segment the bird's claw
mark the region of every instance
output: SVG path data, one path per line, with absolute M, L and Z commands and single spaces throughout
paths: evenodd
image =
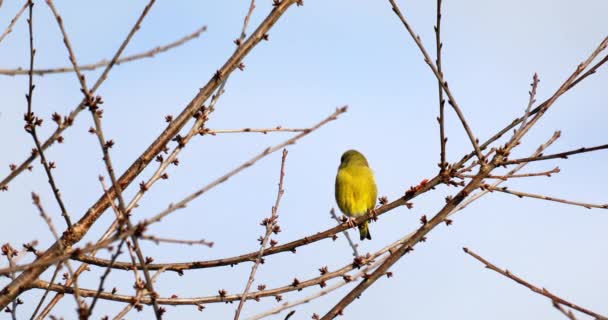
M 371 209 L 369 209 L 368 212 L 370 219 L 370 220 L 377 221 L 378 217 L 378 215 L 375 209 L 373 208 Z
M 354 228 L 358 225 L 356 223 L 356 218 L 354 217 L 348 217 L 347 219 L 347 223 L 350 228 Z
M 351 217 L 349 216 L 343 215 L 340 220 L 343 222 L 341 223 L 346 223 L 349 227 L 350 228 L 354 228 L 356 225 L 356 219 L 355 217 Z

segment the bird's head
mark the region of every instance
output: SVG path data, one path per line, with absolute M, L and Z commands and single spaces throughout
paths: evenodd
M 344 152 L 341 158 L 341 167 L 349 165 L 356 165 L 369 166 L 365 156 L 356 150 L 349 150 L 345 152 Z

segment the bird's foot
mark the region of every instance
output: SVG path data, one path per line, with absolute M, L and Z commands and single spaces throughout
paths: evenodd
M 368 214 L 370 218 L 370 220 L 377 221 L 378 217 L 378 215 L 375 209 L 373 208 L 372 208 L 368 210 Z
M 349 226 L 349 228 L 353 228 L 357 226 L 356 222 L 356 218 L 354 217 L 343 216 L 341 220 Z

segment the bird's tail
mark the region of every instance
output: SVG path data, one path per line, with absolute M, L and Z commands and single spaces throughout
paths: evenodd
M 360 240 L 364 240 L 366 239 L 371 240 L 371 235 L 369 231 L 368 221 L 366 220 L 358 226 L 358 227 L 360 234 Z

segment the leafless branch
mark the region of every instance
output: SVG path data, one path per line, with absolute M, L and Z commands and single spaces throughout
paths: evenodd
M 156 244 L 163 243 L 185 244 L 188 245 L 201 245 L 206 246 L 210 248 L 214 246 L 214 242 L 205 240 L 206 239 L 196 240 L 185 240 L 165 238 L 162 238 L 151 235 L 142 235 L 140 238 L 143 240 L 149 240 L 155 242 Z
M 539 288 L 533 285 L 521 278 L 513 274 L 508 270 L 503 270 L 499 268 L 475 253 L 471 250 L 465 247 L 463 248 L 464 252 L 468 254 L 485 265 L 487 269 L 488 268 L 526 287 L 532 291 L 539 294 L 549 298 L 552 302 L 560 304 L 568 307 L 591 316 L 596 319 L 600 319 L 604 320 L 608 318 L 570 302 L 563 299 L 555 295 L 544 288 Z
M 23 13 L 28 7 L 30 5 L 31 1 L 27 0 L 20 9 L 11 21 L 5 30 L 0 37 L 0 42 L 11 32 L 15 24 Z M 29 73 L 28 72 L 27 70 L 25 74 Z
M 536 157 L 531 157 L 512 160 L 508 160 L 504 161 L 501 165 L 508 165 L 517 164 L 525 162 L 541 161 L 545 160 L 554 159 L 567 159 L 571 155 L 590 152 L 607 149 L 608 148 L 608 144 L 592 147 L 584 147 L 574 150 L 559 153 L 548 155 L 543 155 Z
M 446 152 L 446 148 L 447 138 L 445 137 L 444 116 L 444 110 L 445 102 L 442 81 L 438 79 L 438 88 L 439 110 L 439 116 L 437 119 L 439 123 L 440 133 L 440 161 L 439 165 L 441 173 L 445 173 L 447 169 Z M 438 73 L 443 79 L 441 52 L 443 45 L 441 38 L 441 22 L 442 12 L 441 8 L 442 4 L 442 0 L 437 0 L 437 5 L 436 24 L 434 29 L 436 37 L 435 36 L 436 48 L 436 64 Z
M 525 173 L 521 174 L 503 175 L 488 175 L 488 178 L 495 179 L 497 179 L 505 181 L 509 179 L 516 178 L 525 178 L 541 176 L 550 177 L 555 173 L 559 173 L 560 171 L 559 167 L 555 167 L 555 168 L 550 170 L 541 172 Z M 466 178 L 472 178 L 473 176 L 474 175 L 467 174 L 463 174 L 461 175 L 457 175 L 457 177 Z
M 61 268 L 61 263 L 58 263 L 49 282 L 49 284 L 44 290 L 44 292 L 29 320 L 33 320 L 36 316 L 47 296 L 50 291 L 50 286 L 54 283 L 57 276 Z M 79 277 L 77 273 L 75 273 L 74 278 L 75 278 Z M 74 279 L 70 278 L 69 280 L 70 282 Z
M 344 235 L 353 251 L 353 256 L 355 257 L 359 256 L 359 253 L 357 249 L 358 245 L 354 243 L 350 236 L 347 228 L 347 230 L 343 230 L 342 233 Z M 338 217 L 335 212 L 334 208 L 330 209 L 330 214 L 333 219 L 339 223 L 337 224 L 342 224 L 343 222 Z
M 255 162 L 268 155 L 287 146 L 295 143 L 300 139 L 321 127 L 329 122 L 336 120 L 338 116 L 346 111 L 348 107 L 341 107 L 329 116 L 312 127 L 310 131 L 301 133 L 277 145 L 266 149 L 248 161 L 219 178 L 151 218 L 142 223 L 138 224 L 132 228 L 128 228 L 120 234 L 107 237 L 103 240 L 98 241 L 96 244 L 90 244 L 78 249 L 73 249 L 62 254 L 50 256 L 45 256 L 41 255 L 35 262 L 25 265 L 20 265 L 13 268 L 8 268 L 0 269 L 0 275 L 16 271 L 28 270 L 37 267 L 47 267 L 52 264 L 65 259 L 70 258 L 105 267 L 109 265 L 108 260 L 99 259 L 92 257 L 85 257 L 84 254 L 98 249 L 107 247 L 110 243 L 123 239 L 141 231 L 140 228 L 160 220 L 172 212 L 183 207 L 189 202 L 218 185 L 226 181 L 231 177 L 245 169 L 251 167 Z M 407 203 L 405 199 L 399 199 L 376 210 L 378 215 L 389 210 Z M 331 232 L 339 232 L 341 228 L 347 228 L 349 224 L 342 224 L 344 225 L 335 227 L 324 233 L 315 235 L 316 241 L 332 236 Z M 176 267 L 170 266 L 164 266 L 157 268 L 153 268 L 156 264 L 147 264 L 148 270 L 163 269 L 178 271 L 182 270 L 181 266 Z M 291 250 L 294 248 L 286 249 L 284 244 L 283 246 L 276 246 L 265 250 L 265 255 L 270 252 L 274 253 Z M 117 262 L 114 267 L 120 269 L 125 265 L 127 269 L 132 269 L 131 265 Z M 294 244 L 289 244 L 292 246 L 302 245 L 311 241 L 311 239 L 301 240 Z M 408 196 L 410 200 L 416 195 L 431 189 L 425 186 L 424 190 Z M 364 221 L 364 218 L 369 219 L 368 215 L 357 218 L 357 222 Z M 226 265 L 225 262 L 229 264 L 228 259 L 222 259 L 225 261 L 215 265 Z M 244 258 L 240 257 L 241 261 L 252 261 L 249 257 Z M 196 268 L 200 268 L 199 263 L 194 263 Z M 104 194 L 105 199 L 108 200 L 108 196 Z M 256 253 L 252 253 L 252 259 Z M 238 259 L 235 263 L 239 263 Z
M 255 278 L 255 275 L 260 264 L 261 264 L 264 251 L 270 239 L 271 233 L 277 233 L 281 230 L 278 224 L 278 207 L 281 199 L 284 193 L 283 184 L 285 172 L 284 170 L 286 157 L 288 153 L 286 149 L 283 149 L 282 155 L 277 194 L 275 202 L 271 210 L 271 216 L 262 222 L 266 229 L 265 234 L 260 242 L 260 247 L 257 258 L 252 266 L 246 286 L 241 295 L 241 298 L 238 306 L 236 310 L 234 320 L 238 320 L 246 299 L 248 293 Z
M 65 261 L 64 264 L 68 270 L 72 283 L 74 287 L 74 298 L 78 307 L 78 313 L 80 319 L 84 319 L 87 311 L 87 307 L 85 303 L 80 299 L 80 292 L 77 279 L 78 279 L 69 261 Z M 46 213 L 43 207 L 37 194 L 32 192 L 31 196 L 34 204 L 37 208 L 41 217 L 42 217 L 52 234 L 55 239 L 59 243 L 60 237 L 50 217 Z
M 608 44 L 608 36 L 600 44 L 584 62 L 580 64 L 572 74 L 559 88 L 548 101 L 545 107 L 541 110 L 531 119 L 527 125 L 516 132 L 514 137 L 502 148 L 496 151 L 495 155 L 489 163 L 484 163 L 481 156 L 477 157 L 480 161 L 479 173 L 469 182 L 453 197 L 449 198 L 445 206 L 430 220 L 424 219 L 423 226 L 418 229 L 411 238 L 394 251 L 390 257 L 368 277 L 353 289 L 346 295 L 328 312 L 320 319 L 325 320 L 332 319 L 343 312 L 341 311 L 356 299 L 406 253 L 412 250 L 414 245 L 424 239 L 426 234 L 446 219 L 449 214 L 474 190 L 478 188 L 492 171 L 505 160 L 504 159 L 514 147 L 518 145 L 520 140 L 528 131 L 546 112 L 553 104 L 561 94 L 563 94 L 574 80 L 587 68 L 599 53 L 605 49 Z M 395 5 L 393 0 L 389 0 L 393 6 L 395 11 L 405 24 L 406 24 Z M 431 61 L 427 59 L 427 65 Z
M 122 188 L 117 182 L 109 152 L 109 150 L 114 143 L 105 140 L 101 124 L 100 113 L 98 106 L 101 102 L 101 97 L 92 98 L 84 77 L 81 72 L 67 34 L 63 25 L 63 20 L 57 11 L 52 0 L 46 0 L 47 4 L 53 13 L 63 36 L 63 41 L 66 47 L 72 65 L 80 84 L 86 101 L 85 105 L 88 106 L 95 124 L 95 132 L 98 138 L 99 143 L 103 153 L 103 159 L 117 197 L 119 202 L 119 216 L 127 225 L 130 229 L 132 226 L 129 217 L 126 213 L 124 200 L 122 196 Z M 151 294 L 152 304 L 157 320 L 161 320 L 163 311 L 160 309 L 155 301 L 155 291 L 152 284 L 150 275 L 146 267 L 146 261 L 140 248 L 137 237 L 134 234 L 131 239 L 146 280 L 146 287 Z M 100 282 L 100 290 L 102 287 L 103 283 L 110 269 L 109 267 Z M 124 240 L 119 245 L 117 252 L 113 259 L 119 254 Z M 92 310 L 87 313 L 90 317 Z
M 284 128 L 280 126 L 277 126 L 273 128 L 253 128 L 233 129 L 229 129 L 217 130 L 205 128 L 206 129 L 201 130 L 201 133 L 214 135 L 218 134 L 231 133 L 247 133 L 249 132 L 266 134 L 270 132 L 304 132 L 310 129 L 302 128 Z
M 153 58 L 158 54 L 163 53 L 180 46 L 190 41 L 199 37 L 203 33 L 207 31 L 207 26 L 201 26 L 193 32 L 177 40 L 167 44 L 153 48 L 143 52 L 123 57 L 116 60 L 115 65 L 119 65 L 130 62 L 146 58 Z M 32 70 L 34 75 L 41 76 L 49 74 L 74 72 L 74 67 L 57 67 L 59 68 L 37 69 Z M 80 65 L 80 71 L 92 71 L 109 65 L 112 62 L 105 59 L 92 64 Z M 15 69 L 0 69 L 0 75 L 14 76 L 21 75 L 27 75 L 28 71 L 21 68 Z
M 442 74 L 438 68 L 432 61 L 430 56 L 423 45 L 420 38 L 413 30 L 401 12 L 394 0 L 389 0 L 392 6 L 393 11 L 396 14 L 415 42 L 423 55 L 425 63 L 429 66 L 448 97 L 448 103 L 452 106 L 463 126 L 474 148 L 474 151 L 479 160 L 483 162 L 484 160 L 482 153 L 477 140 L 465 119 L 465 118 L 450 89 Z
M 554 307 L 555 308 L 567 317 L 568 319 L 573 320 L 577 320 L 571 310 L 565 310 L 562 305 L 554 301 L 552 303 Z
M 33 77 L 32 72 L 34 65 L 34 58 L 36 51 L 33 42 L 33 9 L 34 3 L 30 0 L 28 5 L 29 11 L 28 25 L 29 35 L 29 41 L 30 57 L 28 79 L 28 93 L 26 94 L 27 106 L 27 111 L 24 117 L 26 122 L 25 129 L 33 138 L 36 148 L 32 153 L 36 153 L 40 155 L 41 162 L 45 170 L 47 177 L 55 198 L 60 208 L 67 225 L 70 229 L 72 226 L 72 222 L 62 199 L 54 178 L 50 170 L 56 166 L 53 162 L 49 163 L 46 158 L 38 137 L 36 127 L 42 126 L 42 119 L 36 117 L 32 111 L 33 92 L 35 87 L 33 83 Z
M 222 79 L 236 68 L 247 53 L 264 38 L 267 32 L 290 6 L 298 1 L 292 0 L 284 0 L 277 4 L 268 16 L 255 31 L 237 50 L 227 62 L 198 93 L 192 101 L 170 125 L 130 167 L 121 178 L 118 183 L 128 186 L 138 174 L 153 160 L 155 155 L 163 149 L 166 144 L 186 123 L 195 112 L 199 110 L 202 104 L 220 84 Z M 39 264 L 39 266 L 30 268 L 22 273 L 16 280 L 11 282 L 3 289 L 4 295 L 0 296 L 0 308 L 4 307 L 33 282 L 49 265 L 38 261 L 53 260 L 58 254 L 62 255 L 56 244 L 40 256 L 34 264 Z M 68 247 L 79 241 L 109 205 L 104 194 L 90 209 L 70 232 L 65 233 L 61 240 L 65 242 Z
M 496 191 L 513 195 L 520 197 L 526 197 L 544 200 L 557 202 L 576 206 L 580 206 L 584 207 L 588 209 L 597 208 L 604 209 L 608 209 L 608 204 L 595 204 L 566 200 L 547 196 L 543 195 L 521 192 L 508 189 L 508 187 L 503 187 L 499 188 L 493 187 L 489 185 L 484 185 L 483 188 L 492 191 Z
M 271 309 L 255 315 L 251 317 L 247 318 L 247 320 L 258 320 L 266 317 L 272 315 L 280 313 L 281 311 L 289 309 L 309 302 L 313 300 L 326 295 L 336 290 L 365 276 L 372 270 L 382 263 L 386 258 L 382 258 L 370 265 L 365 267 L 363 270 L 355 274 L 350 278 L 348 278 L 348 281 L 344 280 L 336 283 L 319 291 L 304 298 L 291 302 L 286 302 L 276 307 Z
M 155 1 L 156 0 L 150 0 L 139 17 L 127 36 L 122 43 L 109 64 L 107 64 L 100 77 L 99 77 L 90 91 L 90 95 L 93 95 L 97 89 L 101 86 L 106 79 L 109 73 L 134 35 L 140 28 L 141 23 L 151 8 Z M 61 137 L 62 133 L 69 127 L 71 127 L 78 114 L 82 111 L 84 106 L 87 101 L 84 98 L 62 121 L 59 115 L 58 126 L 56 129 L 46 141 L 42 145 L 42 149 L 45 150 Z M 37 154 L 32 154 L 23 162 L 13 170 L 0 183 L 0 190 L 7 189 L 9 182 L 30 166 L 31 162 L 39 155 Z M 29 69 L 33 71 L 33 67 Z

